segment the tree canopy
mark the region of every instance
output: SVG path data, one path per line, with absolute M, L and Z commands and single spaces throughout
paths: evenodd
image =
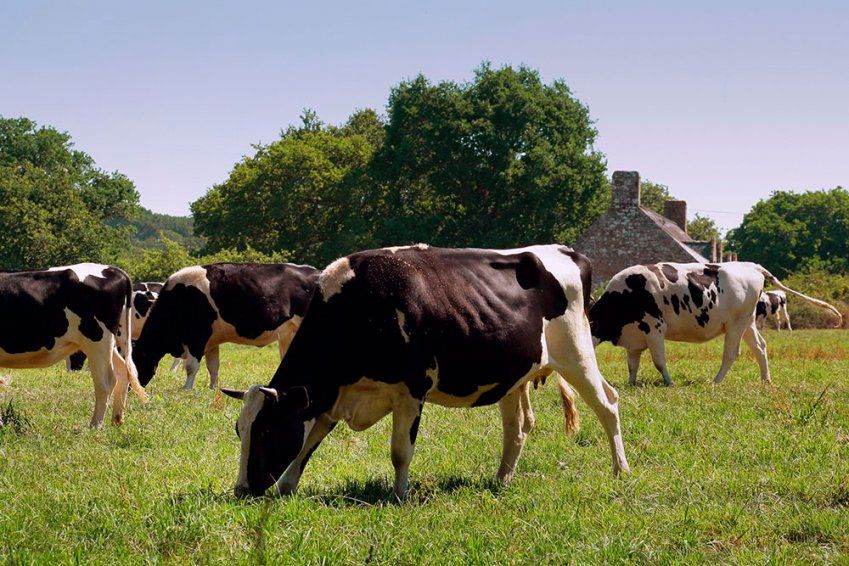
M 132 182 L 120 172 L 107 173 L 96 167 L 92 157 L 75 148 L 69 135 L 49 127 L 38 127 L 36 123 L 26 118 L 8 119 L 0 117 L 0 268 L 21 269 L 82 261 L 105 261 L 119 247 L 126 244 L 128 231 L 124 228 L 109 226 L 108 221 L 129 217 L 137 211 L 138 195 Z
M 647 180 L 640 182 L 640 201 L 643 206 L 662 215 L 664 211 L 665 202 L 670 199 L 674 198 L 670 193 L 668 186 Z
M 689 236 L 696 240 L 709 240 L 712 238 L 719 238 L 719 230 L 714 220 L 709 217 L 696 213 L 692 220 L 688 221 L 687 228 Z
M 278 141 L 256 147 L 256 154 L 239 162 L 228 179 L 191 205 L 197 233 L 207 238 L 207 252 L 227 248 L 242 249 L 249 245 L 262 252 L 287 252 L 296 260 L 323 265 L 336 257 L 362 248 L 423 241 L 437 245 L 503 247 L 545 242 L 571 243 L 606 207 L 610 198 L 604 158 L 593 146 L 597 134 L 587 108 L 579 102 L 561 80 L 545 85 L 536 72 L 525 67 L 492 69 L 487 63 L 476 70 L 474 79 L 467 83 L 443 82 L 434 84 L 422 76 L 401 83 L 390 92 L 385 124 L 372 109 L 357 111 L 342 127 L 326 126 L 311 112 L 305 112 L 302 126 L 285 130 Z
M 729 239 L 741 258 L 762 264 L 778 277 L 813 266 L 824 268 L 834 273 L 845 273 L 849 268 L 849 190 L 838 187 L 831 190 L 824 190 L 802 193 L 776 191 L 767 199 L 760 201 L 745 216 L 741 225 L 727 234 Z

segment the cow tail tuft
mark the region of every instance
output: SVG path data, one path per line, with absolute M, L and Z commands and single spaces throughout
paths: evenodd
M 575 402 L 574 392 L 563 377 L 558 374 L 558 383 L 564 415 L 565 432 L 568 434 L 576 432 L 580 429 L 580 419 Z
M 786 286 L 782 283 L 772 274 L 765 268 L 756 264 L 757 267 L 762 274 L 771 284 L 784 291 L 800 297 L 812 304 L 819 306 L 828 310 L 836 315 L 838 322 L 835 328 L 839 328 L 842 327 L 843 321 L 843 317 L 839 310 L 832 305 L 824 301 L 813 298 Z

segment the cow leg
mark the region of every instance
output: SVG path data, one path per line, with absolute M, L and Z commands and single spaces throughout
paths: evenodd
M 546 332 L 550 362 L 553 368 L 569 382 L 599 418 L 608 438 L 612 456 L 614 474 L 629 473 L 629 467 L 624 451 L 618 407 L 619 396 L 615 389 L 606 381 L 599 371 L 590 333 L 589 324 L 581 312 L 580 317 L 572 320 L 557 319 L 548 325 Z
M 627 353 L 628 358 L 629 378 L 628 384 L 632 386 L 636 385 L 637 380 L 637 376 L 643 350 L 628 350 Z
M 210 378 L 210 389 L 217 389 L 219 382 L 220 354 L 219 346 L 216 346 L 205 353 L 207 366 Z
M 766 383 L 771 383 L 771 379 L 768 362 L 766 347 L 766 343 L 764 339 L 757 330 L 755 325 L 751 325 L 743 334 L 743 338 L 754 355 L 758 363 L 762 380 Z
M 781 306 L 781 311 L 780 311 L 783 315 L 787 328 L 788 331 L 792 331 L 792 327 L 791 325 L 786 303 Z
M 741 339 L 746 328 L 748 329 L 749 321 L 746 321 L 746 325 L 737 324 L 726 330 L 724 342 L 723 359 L 720 369 L 714 379 L 714 384 L 717 385 L 723 380 L 735 361 L 739 355 L 740 345 Z
M 662 376 L 666 386 L 672 386 L 673 383 L 667 369 L 667 363 L 665 353 L 665 341 L 663 336 L 658 334 L 651 334 L 648 340 L 648 344 L 653 363 Z
M 115 349 L 113 349 L 112 358 L 112 364 L 114 373 L 116 377 L 115 385 L 113 391 L 112 420 L 112 424 L 119 425 L 123 423 L 129 384 L 129 376 L 127 373 L 126 364 Z
M 777 310 L 774 315 L 775 322 L 776 326 L 776 330 L 779 331 L 781 330 L 781 316 L 780 311 Z
M 530 382 L 526 382 L 521 388 L 522 392 L 521 399 L 521 407 L 524 418 L 522 426 L 522 432 L 527 436 L 535 427 L 535 416 L 530 401 Z
M 178 367 L 183 360 L 182 358 L 174 358 L 174 359 L 170 368 L 169 371 L 173 373 Z
M 100 428 L 104 418 L 109 397 L 113 390 L 116 382 L 116 378 L 112 363 L 111 354 L 99 352 L 89 357 L 89 364 L 94 386 L 95 394 L 95 406 L 93 416 L 90 424 L 91 428 Z
M 391 459 L 395 471 L 394 488 L 395 495 L 400 501 L 405 498 L 409 483 L 409 468 L 414 452 L 415 443 L 417 436 L 423 404 L 423 400 L 410 397 L 393 407 L 392 412 L 393 420 L 391 442 Z
M 499 408 L 501 412 L 503 431 L 503 448 L 501 462 L 497 474 L 497 478 L 504 486 L 512 479 L 525 442 L 530 431 L 524 426 L 525 418 L 523 407 L 523 398 L 528 395 L 527 384 L 523 384 L 520 388 L 506 396 L 499 401 Z
M 186 381 L 184 385 L 181 389 L 185 391 L 190 390 L 193 388 L 196 376 L 199 370 L 200 364 L 200 360 L 192 356 L 191 354 L 187 354 L 185 359 Z
M 322 415 L 316 422 L 309 434 L 300 453 L 277 482 L 276 489 L 278 495 L 289 495 L 294 493 L 297 489 L 302 474 L 310 458 L 321 442 L 333 429 L 336 425 L 338 421 L 333 421 L 326 415 Z

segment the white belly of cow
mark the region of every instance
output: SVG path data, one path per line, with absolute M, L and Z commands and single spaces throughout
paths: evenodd
M 405 384 L 388 384 L 375 381 L 367 378 L 363 378 L 354 384 L 341 387 L 339 397 L 329 413 L 331 419 L 345 421 L 352 430 L 359 431 L 367 429 L 385 416 L 404 399 L 409 399 L 410 395 Z

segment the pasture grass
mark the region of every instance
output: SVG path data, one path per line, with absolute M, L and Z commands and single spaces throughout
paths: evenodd
M 557 393 L 552 384 L 531 393 L 537 421 L 511 486 L 502 489 L 492 480 L 501 452 L 500 420 L 496 407 L 462 410 L 426 406 L 411 472 L 412 492 L 408 501 L 397 505 L 391 495 L 392 468 L 388 454 L 389 418 L 361 434 L 339 426 L 316 452 L 305 473 L 298 496 L 239 502 L 230 495 L 240 451 L 233 427 L 241 404 L 210 392 L 203 369 L 192 392 L 181 392 L 182 376 L 166 373 L 170 360 L 163 361 L 145 406 L 132 396 L 125 425 L 96 431 L 87 429 L 94 397 L 88 374 L 67 375 L 63 367 L 12 372 L 11 384 L 0 387 L 0 403 L 13 422 L 0 429 L 0 554 L 7 563 L 306 563 L 697 563 L 832 562 L 849 564 L 849 334 L 844 331 L 767 332 L 774 386 L 762 386 L 755 361 L 746 350 L 720 388 L 709 385 L 721 357 L 721 341 L 703 345 L 669 344 L 668 355 L 675 387 L 666 389 L 646 356 L 639 375 L 642 386 L 628 388 L 624 350 L 603 345 L 597 352 L 604 375 L 620 390 L 624 437 L 632 475 L 613 479 L 607 442 L 595 417 L 581 401 L 582 431 L 566 437 Z M 276 350 L 230 346 L 222 351 L 222 384 L 238 387 L 268 380 L 276 365 Z

